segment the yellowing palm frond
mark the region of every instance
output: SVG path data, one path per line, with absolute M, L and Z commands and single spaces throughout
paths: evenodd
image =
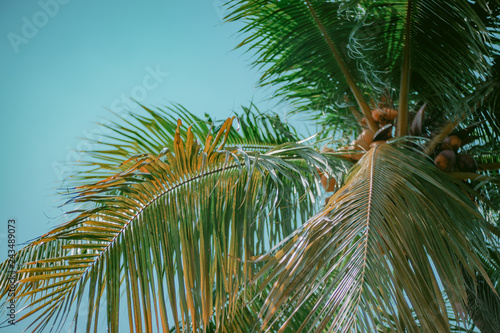
M 195 331 L 230 318 L 239 311 L 238 304 L 249 301 L 244 288 L 245 282 L 253 277 L 254 271 L 250 258 L 267 250 L 271 245 L 289 234 L 311 215 L 319 186 L 316 168 L 333 171 L 332 161 L 310 148 L 295 143 L 275 144 L 265 153 L 245 149 L 240 145 L 245 139 L 232 131 L 232 118 L 224 122 L 214 135 L 207 135 L 204 143 L 200 143 L 191 127 L 184 131 L 179 121 L 172 136 L 173 142 L 159 154 L 139 154 L 123 162 L 120 172 L 91 184 L 76 188 L 70 201 L 84 205 L 75 218 L 43 236 L 18 253 L 16 260 L 22 267 L 16 274 L 16 300 L 29 303 L 20 320 L 33 316 L 36 331 L 50 325 L 59 330 L 70 311 L 78 310 L 79 305 L 87 303 L 87 331 L 96 325 L 101 301 L 106 300 L 109 331 L 117 332 L 121 305 L 128 306 L 130 331 L 165 331 L 172 326 L 178 331 L 191 327 Z M 1 295 L 7 297 L 9 270 L 5 261 L 0 267 Z M 252 141 L 262 147 L 267 143 L 254 136 Z M 173 324 L 169 318 L 169 311 L 173 316 Z M 233 146 L 225 147 L 230 140 Z

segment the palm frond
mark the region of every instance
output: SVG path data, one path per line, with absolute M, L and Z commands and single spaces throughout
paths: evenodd
M 303 105 L 296 110 L 321 111 L 325 115 L 319 119 L 329 124 L 349 123 L 354 125 L 355 121 L 343 100 L 345 94 L 350 92 L 349 74 L 365 94 L 363 99 L 376 99 L 387 91 L 390 95 L 397 95 L 400 90 L 400 81 L 404 79 L 402 102 L 405 110 L 415 108 L 417 103 L 428 102 L 431 118 L 439 120 L 457 114 L 470 113 L 464 100 L 479 85 L 489 78 L 494 57 L 492 42 L 499 31 L 497 16 L 498 2 L 460 0 L 456 1 L 429 0 L 381 1 L 348 0 L 299 2 L 266 0 L 256 1 L 230 1 L 231 14 L 228 20 L 241 20 L 247 25 L 241 31 L 250 35 L 241 44 L 257 54 L 254 65 L 265 70 L 261 82 L 265 85 L 270 84 L 280 87 L 277 95 Z M 334 57 L 324 36 L 330 37 L 340 56 Z M 322 33 L 309 6 L 313 8 L 327 33 Z M 343 75 L 342 64 L 348 68 L 349 76 Z M 404 58 L 406 66 L 402 67 Z
M 249 258 L 265 251 L 289 234 L 311 215 L 319 190 L 316 168 L 332 174 L 342 165 L 308 147 L 296 143 L 272 144 L 273 148 L 264 153 L 244 149 L 241 145 L 243 138 L 236 135 L 231 127 L 232 119 L 227 119 L 213 136 L 209 134 L 201 145 L 192 127 L 183 131 L 180 119 L 173 135 L 165 131 L 165 139 L 174 138 L 159 154 L 138 154 L 123 162 L 120 172 L 91 184 L 75 188 L 71 202 L 84 205 L 72 220 L 46 234 L 18 253 L 16 260 L 22 267 L 16 274 L 16 300 L 29 304 L 20 319 L 34 317 L 33 327 L 36 332 L 48 326 L 59 330 L 72 310 L 76 312 L 74 321 L 78 320 L 78 306 L 87 303 L 87 332 L 96 327 L 101 301 L 107 304 L 108 331 L 117 332 L 123 297 L 129 309 L 130 330 L 150 332 L 159 329 L 166 331 L 173 324 L 177 331 L 190 327 L 195 331 L 238 313 L 237 301 L 245 298 L 244 282 L 252 278 L 254 269 Z M 0 268 L 1 296 L 6 298 L 10 273 L 5 261 Z M 261 147 L 270 142 L 261 141 L 262 137 L 252 136 L 254 143 Z M 129 140 L 134 141 L 123 126 L 119 132 Z M 125 152 L 117 151 L 111 162 L 115 162 Z M 169 321 L 168 311 L 172 312 L 174 322 Z M 267 138 L 278 129 L 270 129 Z M 128 149 L 140 149 L 132 143 Z M 143 149 L 155 149 L 152 143 Z M 235 146 L 227 146 L 230 140 Z
M 259 295 L 258 290 L 255 286 L 249 286 L 247 291 L 251 293 L 250 302 L 245 302 L 242 298 L 239 302 L 238 309 L 233 317 L 225 318 L 218 326 L 216 322 L 211 322 L 206 332 L 213 333 L 257 332 L 259 327 L 259 312 L 269 291 L 271 286 L 267 286 Z M 287 333 L 293 333 L 297 331 L 303 323 L 302 319 L 307 317 L 311 310 L 315 300 L 316 300 L 316 295 L 310 298 L 311 302 L 302 307 L 299 312 L 294 317 L 295 320 L 289 323 L 284 331 Z M 282 322 L 287 318 L 288 313 L 284 313 L 282 317 L 283 319 L 274 323 L 272 327 L 272 331 L 278 331 L 282 325 Z
M 468 198 L 465 186 L 437 170 L 421 156 L 410 150 L 385 144 L 373 149 L 362 158 L 350 173 L 344 186 L 336 192 L 324 209 L 272 251 L 273 257 L 265 256 L 260 259 L 267 262 L 256 278 L 265 277 L 262 286 L 272 282 L 273 287 L 261 312 L 264 328 L 269 327 L 284 308 L 292 312 L 301 307 L 317 289 L 323 290 L 309 316 L 304 321 L 304 325 L 313 324 L 315 332 L 375 331 L 382 324 L 381 320 L 393 318 L 394 326 L 388 326 L 388 330 L 394 332 L 439 332 L 450 331 L 447 302 L 443 297 L 444 292 L 457 318 L 466 318 L 464 310 L 468 295 L 465 287 L 465 278 L 478 272 L 489 281 L 480 259 L 487 256 L 485 239 L 486 225 L 474 204 Z
M 239 45 L 248 45 L 250 49 L 259 55 L 253 66 L 260 67 L 265 71 L 260 83 L 280 86 L 278 95 L 290 100 L 307 101 L 305 108 L 320 110 L 333 105 L 337 102 L 343 102 L 343 95 L 350 90 L 348 81 L 344 78 L 343 67 L 352 72 L 352 82 L 362 82 L 362 77 L 352 67 L 347 48 L 349 35 L 356 25 L 349 14 L 342 16 L 337 14 L 346 5 L 342 2 L 319 2 L 267 1 L 236 1 L 230 4 L 233 13 L 229 16 L 229 20 L 242 20 L 247 25 L 241 31 L 252 34 Z M 348 112 L 343 115 L 352 123 L 356 121 Z M 332 52 L 329 42 L 334 45 L 335 52 Z M 356 96 L 359 102 L 362 96 Z
M 476 274 L 475 279 L 467 278 L 467 286 L 468 298 L 467 311 L 477 327 L 484 333 L 492 333 L 500 331 L 500 279 L 499 275 L 500 269 L 500 262 L 498 254 L 498 245 L 490 247 L 490 252 L 491 255 L 485 265 L 489 277 L 496 289 L 492 289 L 485 278 L 480 274 Z
M 480 176 L 475 180 L 470 182 L 471 185 L 479 195 L 477 201 L 482 214 L 489 223 L 500 227 L 500 152 L 490 145 L 486 143 L 484 146 L 474 146 L 469 149 L 468 152 L 474 158 L 478 165 L 478 171 Z M 484 141 L 481 139 L 477 139 L 476 141 Z M 491 148 L 495 149 L 492 152 Z
M 492 31 L 489 31 L 484 18 L 494 15 L 490 8 L 496 7 L 497 3 L 491 3 L 489 8 L 485 1 L 471 1 L 407 0 L 403 1 L 372 1 L 365 4 L 363 23 L 353 36 L 357 53 L 364 63 L 363 68 L 371 68 L 366 73 L 392 88 L 399 87 L 401 81 L 410 76 L 409 85 L 412 91 L 418 93 L 418 99 L 429 102 L 431 106 L 438 105 L 449 113 L 462 102 L 463 98 L 490 75 L 492 52 L 491 42 L 492 32 L 499 28 L 496 22 L 491 25 Z

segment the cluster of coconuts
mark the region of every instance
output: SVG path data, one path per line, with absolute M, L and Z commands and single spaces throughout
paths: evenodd
M 365 127 L 356 140 L 352 141 L 349 146 L 342 147 L 337 150 L 330 148 L 323 148 L 322 152 L 339 153 L 340 157 L 355 163 L 361 159 L 365 152 L 376 146 L 384 143 L 388 140 L 392 138 L 393 122 L 397 118 L 398 111 L 390 107 L 384 102 L 372 109 L 372 116 L 379 129 L 376 133 L 367 128 L 365 118 L 362 119 L 361 124 Z M 326 192 L 332 192 L 335 190 L 336 180 L 328 175 L 323 173 L 318 170 L 321 180 L 322 185 Z
M 365 118 L 362 119 L 361 123 L 364 128 L 356 140 L 352 141 L 349 146 L 340 147 L 339 150 L 334 150 L 330 148 L 324 148 L 322 152 L 342 153 L 339 156 L 354 163 L 360 160 L 364 153 L 377 145 L 383 144 L 388 140 L 392 138 L 393 122 L 397 118 L 398 111 L 392 108 L 388 107 L 386 103 L 380 103 L 379 106 L 372 110 L 372 116 L 379 129 L 376 133 L 367 128 Z
M 398 112 L 393 106 L 392 100 L 387 96 L 382 96 L 380 103 L 376 104 L 372 99 L 372 108 L 371 115 L 378 128 L 376 133 L 369 129 L 363 117 L 360 122 L 363 130 L 356 140 L 352 141 L 349 146 L 342 147 L 338 150 L 328 148 L 324 148 L 321 152 L 326 152 L 337 153 L 340 157 L 355 163 L 360 160 L 364 153 L 375 146 L 382 144 L 392 138 L 393 122 L 397 118 Z M 451 135 L 445 138 L 438 146 L 434 152 L 434 163 L 437 168 L 445 172 L 451 172 L 455 171 L 464 172 L 476 172 L 478 169 L 478 165 L 475 159 L 471 155 L 463 153 L 458 153 L 461 147 L 471 139 L 468 138 L 469 132 L 477 125 L 472 125 L 467 128 L 458 132 L 457 135 Z M 426 104 L 424 104 L 415 117 L 410 130 L 410 135 L 421 135 L 421 130 L 424 112 Z M 321 179 L 321 183 L 326 192 L 334 192 L 337 180 L 318 170 Z M 330 199 L 327 198 L 325 204 Z
M 476 172 L 478 169 L 478 165 L 475 159 L 471 155 L 467 154 L 458 154 L 458 152 L 461 147 L 463 142 L 457 135 L 451 135 L 446 138 L 443 141 L 436 150 L 436 156 L 434 160 L 434 163 L 437 168 L 445 172 L 459 171 L 462 172 Z
M 374 121 L 379 129 L 375 134 L 374 132 L 367 127 L 365 118 L 361 119 L 361 124 L 364 128 L 363 132 L 358 136 L 357 140 L 352 141 L 348 147 L 342 147 L 341 150 L 356 151 L 361 150 L 365 152 L 377 145 L 383 144 L 388 140 L 392 138 L 393 123 L 398 114 L 398 111 L 388 105 L 392 104 L 388 98 L 384 96 L 381 101 L 376 107 L 374 102 L 372 100 L 372 106 L 374 106 L 371 112 Z M 359 160 L 363 155 L 365 153 L 358 153 L 356 154 L 342 155 L 354 162 Z
M 392 123 L 396 118 L 398 114 L 398 111 L 392 108 L 383 105 L 379 105 L 379 107 L 372 110 L 372 117 L 377 124 L 381 127 L 382 127 L 388 124 L 392 124 Z

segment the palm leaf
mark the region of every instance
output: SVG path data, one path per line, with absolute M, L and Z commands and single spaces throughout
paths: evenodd
M 447 303 L 442 294 L 443 290 L 457 318 L 465 318 L 464 305 L 468 296 L 465 286 L 465 278 L 478 272 L 489 281 L 480 259 L 487 256 L 485 239 L 486 225 L 476 207 L 466 195 L 464 186 L 437 170 L 422 157 L 406 148 L 398 148 L 386 144 L 373 149 L 364 156 L 351 172 L 344 186 L 335 193 L 325 208 L 285 241 L 275 248 L 273 257 L 264 256 L 260 260 L 269 260 L 256 277 L 266 277 L 262 284 L 272 283 L 273 287 L 261 312 L 264 329 L 273 323 L 276 315 L 284 309 L 294 312 L 320 287 L 323 291 L 303 325 L 314 324 L 316 332 L 375 331 L 383 319 L 393 318 L 394 326 L 388 326 L 389 331 L 430 332 L 450 331 Z
M 357 82 L 363 80 L 360 75 L 352 70 L 348 60 L 347 37 L 357 24 L 349 18 L 336 15 L 344 4 L 339 2 L 320 3 L 316 2 L 265 1 L 238 1 L 231 5 L 233 12 L 230 16 L 229 20 L 245 20 L 246 26 L 241 31 L 252 33 L 241 45 L 247 45 L 259 55 L 253 66 L 262 67 L 265 71 L 260 83 L 280 86 L 278 95 L 294 100 L 309 100 L 305 107 L 320 110 L 327 106 L 331 106 L 350 89 L 355 88 Z M 343 77 L 343 72 L 350 72 L 353 76 L 349 84 Z M 347 118 L 352 124 L 355 119 L 346 113 Z M 358 92 L 357 97 L 359 103 L 364 104 L 361 97 Z
M 74 189 L 70 203 L 82 204 L 83 208 L 75 212 L 75 218 L 43 236 L 18 253 L 16 260 L 22 266 L 15 276 L 18 282 L 16 297 L 20 303 L 28 301 L 29 305 L 21 319 L 33 316 L 33 330 L 41 330 L 48 325 L 59 331 L 70 311 L 76 311 L 75 320 L 78 320 L 78 305 L 87 303 L 87 332 L 96 327 L 101 300 L 107 303 L 108 331 L 117 332 L 121 302 L 124 297 L 129 310 L 129 327 L 134 331 L 167 330 L 171 325 L 167 313 L 172 312 L 176 330 L 199 329 L 238 313 L 237 301 L 245 298 L 244 282 L 254 275 L 249 258 L 263 252 L 290 233 L 311 215 L 319 188 L 316 168 L 334 173 L 332 160 L 303 145 L 270 143 L 272 133 L 278 133 L 278 129 L 270 130 L 267 136 L 250 135 L 251 130 L 246 129 L 247 140 L 233 132 L 229 118 L 213 136 L 209 134 L 201 145 L 190 127 L 183 132 L 180 119 L 173 135 L 165 131 L 165 142 L 171 136 L 174 140 L 158 154 L 139 154 L 127 159 L 113 176 L 103 179 L 103 173 L 96 176 L 100 181 Z M 2 297 L 6 297 L 9 277 L 7 261 L 0 268 Z M 126 150 L 117 150 L 108 163 L 95 163 L 108 174 L 119 156 Z M 275 147 L 263 153 L 242 148 L 245 141 L 263 147 L 267 144 Z M 128 149 L 136 149 L 133 136 L 123 127 L 120 133 L 131 143 Z M 137 138 L 145 139 L 143 149 L 156 149 L 145 136 L 137 134 Z M 230 142 L 235 145 L 225 147 Z
M 257 296 L 258 289 L 254 286 L 250 286 L 247 291 L 251 293 L 252 297 L 250 302 L 246 302 L 241 298 L 238 302 L 238 306 L 234 316 L 225 318 L 221 323 L 211 322 L 207 328 L 207 332 L 214 333 L 219 332 L 223 333 L 244 332 L 253 332 L 258 331 L 259 323 L 259 312 L 271 287 L 269 286 Z M 295 315 L 295 320 L 289 323 L 285 331 L 287 333 L 293 333 L 297 331 L 303 323 L 302 319 L 307 317 L 315 303 L 310 301 L 309 306 L 303 306 L 298 314 Z M 272 327 L 272 331 L 278 331 L 289 313 L 283 313 L 283 319 L 274 323 Z M 310 300 L 314 301 L 317 297 L 313 296 Z
M 485 278 L 478 273 L 475 277 L 475 281 L 471 278 L 467 278 L 467 285 L 468 299 L 467 310 L 477 327 L 484 333 L 492 333 L 500 331 L 500 297 L 498 293 L 500 288 L 500 258 L 498 253 L 498 235 L 496 241 L 489 246 L 490 257 L 482 263 L 486 269 L 489 278 L 496 288 L 492 289 Z M 500 235 L 497 228 L 496 234 Z
M 353 80 L 365 95 L 364 99 L 371 98 L 376 99 L 386 91 L 391 95 L 401 94 L 403 111 L 425 101 L 429 103 L 429 111 L 433 119 L 462 113 L 469 113 L 463 100 L 491 75 L 491 64 L 493 60 L 491 41 L 499 30 L 496 14 L 498 2 L 460 0 L 456 1 L 428 0 L 394 1 L 356 1 L 348 0 L 303 2 L 262 0 L 258 1 L 230 1 L 232 11 L 229 20 L 243 20 L 247 24 L 241 31 L 250 34 L 242 43 L 258 55 L 253 64 L 264 69 L 261 84 L 272 84 L 280 87 L 277 95 L 304 104 L 299 110 L 318 111 L 326 112 L 322 120 L 329 125 L 355 121 L 343 102 L 344 94 L 352 90 Z M 326 37 L 330 38 L 338 53 L 338 57 L 332 52 Z M 364 109 L 358 93 L 354 93 L 359 106 Z M 342 69 L 343 63 L 348 68 L 349 76 Z M 318 19 L 324 27 L 324 33 L 317 24 Z

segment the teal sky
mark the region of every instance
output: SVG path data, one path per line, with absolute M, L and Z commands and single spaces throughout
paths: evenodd
M 157 1 L 79 1 L 57 0 L 25 1 L 3 0 L 0 5 L 0 96 L 1 104 L 0 133 L 2 145 L 0 172 L 0 257 L 2 261 L 7 257 L 7 219 L 16 219 L 16 240 L 20 244 L 38 236 L 64 221 L 63 210 L 57 208 L 58 198 L 55 194 L 68 170 L 69 164 L 80 156 L 78 150 L 84 148 L 82 138 L 98 130 L 97 122 L 114 118 L 107 109 L 117 107 L 122 98 L 134 97 L 144 104 L 152 106 L 166 105 L 170 102 L 180 103 L 196 114 L 202 115 L 206 112 L 219 119 L 229 117 L 234 108 L 253 100 L 264 110 L 271 104 L 263 102 L 271 92 L 254 88 L 259 76 L 256 70 L 250 68 L 250 54 L 232 50 L 239 40 L 237 32 L 240 25 L 232 23 L 221 24 L 222 15 L 221 0 Z M 21 324 L 12 329 L 5 329 L 1 332 L 20 332 Z

